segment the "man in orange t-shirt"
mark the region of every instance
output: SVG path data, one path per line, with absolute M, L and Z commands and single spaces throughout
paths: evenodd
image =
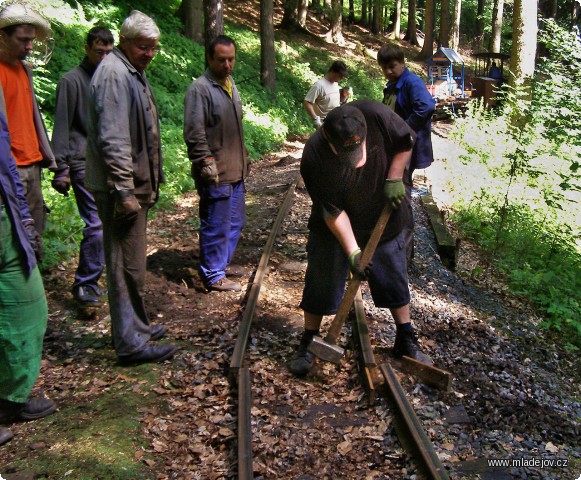
M 23 184 L 27 201 L 38 232 L 42 234 L 45 227 L 45 209 L 41 186 L 41 167 L 56 168 L 56 164 L 34 93 L 30 69 L 24 64 L 24 60 L 31 53 L 34 39 L 43 40 L 51 34 L 49 23 L 25 4 L 11 4 L 0 11 L 0 110 L 7 119 L 11 143 L 11 152 L 16 162 L 19 175 Z

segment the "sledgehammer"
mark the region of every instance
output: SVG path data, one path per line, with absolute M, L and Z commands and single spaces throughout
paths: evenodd
M 334 363 L 339 363 L 344 354 L 344 349 L 336 345 L 338 339 L 345 321 L 348 315 L 361 282 L 359 278 L 353 277 L 350 280 L 343 298 L 326 336 L 324 340 L 316 335 L 308 348 L 309 352 L 322 360 Z M 374 253 L 391 214 L 391 208 L 387 204 L 383 209 L 377 222 L 372 232 L 369 240 L 361 256 L 361 268 L 364 269 L 369 263 Z

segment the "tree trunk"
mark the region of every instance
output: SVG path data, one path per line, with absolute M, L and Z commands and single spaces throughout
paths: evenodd
M 504 0 L 494 0 L 493 14 L 492 19 L 492 28 L 491 35 L 488 48 L 489 52 L 498 53 L 500 52 L 501 44 L 501 37 L 503 14 Z
M 450 34 L 450 47 L 455 50 L 457 50 L 459 45 L 460 29 L 461 7 L 462 0 L 455 0 L 453 18 Z
M 349 0 L 349 11 L 348 20 L 350 24 L 354 24 L 355 22 L 355 17 L 354 0 Z
M 404 38 L 406 40 L 412 45 L 418 46 L 419 44 L 417 37 L 416 9 L 416 0 L 408 0 L 408 24 L 406 34 Z
M 449 47 L 450 19 L 450 0 L 441 0 L 440 21 L 440 27 L 438 41 L 438 46 Z
M 401 23 L 401 14 L 402 0 L 395 0 L 394 22 L 394 26 L 393 30 L 390 35 L 391 38 L 398 40 L 400 39 Z
M 205 24 L 204 26 L 205 44 L 206 49 L 211 41 L 218 36 L 224 34 L 223 7 L 223 0 L 203 0 Z
M 361 15 L 361 24 L 365 26 L 369 25 L 368 24 L 368 4 L 369 6 L 368 0 L 362 0 Z
M 509 79 L 510 86 L 523 86 L 528 89 L 534 74 L 538 27 L 537 22 L 537 10 L 535 1 L 535 8 L 531 8 L 531 2 L 534 0 L 514 0 L 512 26 L 512 43 L 510 69 L 512 74 Z
M 424 60 L 430 58 L 433 54 L 434 33 L 435 9 L 435 0 L 426 0 L 425 13 L 425 34 L 423 47 L 419 55 L 418 54 L 418 59 Z
M 287 30 L 294 31 L 299 27 L 298 12 L 299 0 L 285 0 L 283 6 L 283 17 L 280 24 L 280 28 Z
M 373 14 L 372 31 L 375 35 L 381 33 L 382 15 L 381 17 L 382 9 L 382 0 L 373 0 Z
M 342 34 L 342 11 L 341 0 L 331 0 L 331 16 L 330 29 L 331 39 L 333 43 L 340 45 L 344 44 L 344 38 Z
M 261 0 L 260 17 L 261 56 L 261 84 L 271 92 L 273 93 L 276 87 L 275 68 L 275 52 L 274 37 L 273 14 L 273 0 Z
M 302 28 L 306 27 L 306 23 L 308 8 L 308 0 L 299 0 L 297 14 L 298 19 L 298 23 Z
M 320 10 L 321 6 L 321 0 L 312 0 L 311 5 L 313 10 Z
M 204 41 L 203 8 L 203 0 L 182 0 L 181 4 L 176 13 L 176 15 L 184 22 L 184 35 L 188 38 L 199 44 L 203 45 Z
M 390 13 L 388 4 L 387 3 L 384 5 L 382 17 L 383 20 L 382 25 L 382 29 L 383 31 L 387 31 L 387 27 L 389 26 L 390 18 Z
M 474 43 L 474 48 L 476 52 L 480 52 L 484 50 L 484 12 L 486 0 L 478 0 L 477 12 L 476 25 L 476 37 Z

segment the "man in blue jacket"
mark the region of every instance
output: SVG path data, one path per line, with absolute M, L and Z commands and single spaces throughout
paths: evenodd
M 433 153 L 431 137 L 431 117 L 435 109 L 435 102 L 427 90 L 425 84 L 422 79 L 410 71 L 405 65 L 405 58 L 403 49 L 396 45 L 385 45 L 380 48 L 377 58 L 378 63 L 388 81 L 384 90 L 383 103 L 396 112 L 416 133 L 416 141 L 410 161 L 404 174 L 404 180 L 407 195 L 411 200 L 411 191 L 413 183 L 413 173 L 416 168 L 428 168 L 433 161 Z M 410 222 L 407 229 L 406 242 L 408 254 L 408 264 L 413 256 L 413 218 L 410 200 L 408 204 L 410 209 Z

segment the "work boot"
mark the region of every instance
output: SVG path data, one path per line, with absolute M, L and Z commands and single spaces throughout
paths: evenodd
M 310 369 L 313 367 L 315 359 L 314 355 L 307 350 L 314 337 L 318 332 L 312 331 L 305 331 L 302 337 L 298 348 L 293 357 L 288 364 L 288 368 L 290 372 L 298 376 L 304 376 L 309 373 Z
M 212 284 L 208 286 L 208 290 L 221 291 L 241 291 L 241 287 L 240 283 L 230 280 L 224 277 L 223 278 Z
M 78 302 L 84 307 L 98 307 L 103 306 L 103 302 L 100 299 L 101 290 L 97 287 L 96 289 L 90 286 L 79 286 L 74 288 L 73 289 L 73 296 L 77 302 Z
M 299 352 L 297 351 L 295 355 L 288 364 L 288 368 L 290 372 L 298 376 L 306 376 L 314 365 L 315 357 L 313 354 L 307 351 L 303 352 Z
M 165 326 L 160 324 L 155 324 L 157 325 L 151 325 L 150 336 L 150 340 L 152 341 L 156 341 L 164 337 L 167 331 Z
M 433 365 L 433 362 L 429 356 L 422 352 L 418 344 L 417 335 L 416 337 L 415 331 L 411 330 L 412 331 L 397 332 L 394 344 L 393 351 L 395 357 L 400 358 L 403 356 L 407 356 L 428 365 Z
M 56 411 L 56 405 L 52 400 L 44 398 L 37 398 L 33 399 L 30 399 L 23 403 L 14 402 L 3 400 L 0 403 L 0 423 L 10 423 L 18 421 L 27 421 L 34 420 L 48 416 Z
M 158 363 L 172 358 L 178 350 L 175 346 L 168 344 L 162 345 L 148 346 L 142 350 L 128 355 L 118 356 L 119 364 L 125 366 L 147 363 Z
M 2 427 L 0 429 L 0 446 L 6 443 L 11 440 L 14 436 L 13 432 L 10 429 Z

